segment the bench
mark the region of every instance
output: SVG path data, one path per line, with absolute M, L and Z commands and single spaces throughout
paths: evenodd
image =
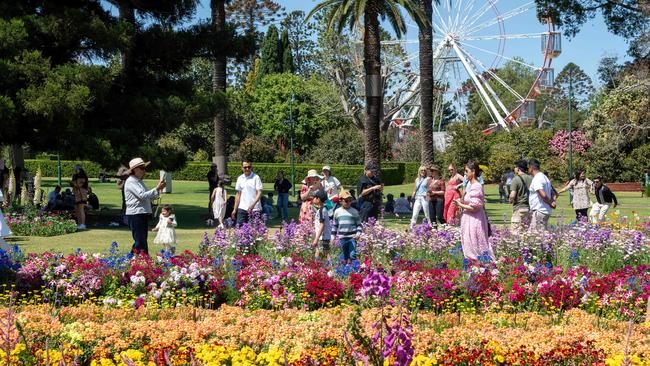
M 611 183 L 607 184 L 611 191 L 616 192 L 642 192 L 643 190 L 642 184 L 639 182 L 629 182 L 627 183 Z

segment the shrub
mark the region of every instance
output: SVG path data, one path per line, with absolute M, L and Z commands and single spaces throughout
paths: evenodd
M 616 145 L 598 141 L 594 144 L 585 157 L 589 163 L 587 166 L 587 174 L 591 177 L 601 175 L 606 182 L 613 182 L 618 181 L 619 177 L 624 169 L 621 163 L 625 155 L 623 155 Z
M 248 160 L 254 162 L 273 162 L 277 153 L 277 149 L 273 143 L 267 139 L 259 136 L 249 136 L 240 143 L 238 153 L 240 160 Z
M 208 153 L 204 150 L 202 149 L 198 149 L 193 155 L 193 161 L 198 162 L 204 162 L 209 161 L 210 157 Z
M 650 168 L 650 142 L 635 149 L 624 159 L 623 163 L 624 169 L 620 176 L 620 181 L 629 182 L 636 182 L 641 181 L 644 176 L 645 169 Z
M 472 125 L 458 123 L 447 127 L 451 137 L 451 142 L 448 147 L 446 152 L 449 160 L 457 166 L 464 166 L 470 160 L 475 160 L 481 163 L 487 163 L 489 155 L 489 147 L 485 136 L 482 130 L 476 126 Z
M 520 155 L 519 150 L 514 146 L 508 143 L 497 143 L 491 147 L 490 156 L 488 160 L 492 177 L 497 180 L 510 169 L 512 169 L 514 161 L 518 159 Z
M 316 145 L 314 146 L 308 156 L 307 161 L 315 163 L 340 164 L 363 164 L 364 160 L 364 143 L 362 133 L 355 128 L 345 127 L 341 127 L 327 131 L 318 138 Z
M 94 162 L 88 161 L 78 161 L 62 160 L 61 163 L 62 173 L 61 171 L 62 177 L 71 177 L 74 173 L 74 165 L 81 165 L 84 169 L 89 177 L 90 178 L 97 177 L 102 169 L 100 165 Z M 25 168 L 29 170 L 30 173 L 35 173 L 40 166 L 42 175 L 44 177 L 57 177 L 57 168 L 58 164 L 56 160 L 45 160 L 25 159 Z

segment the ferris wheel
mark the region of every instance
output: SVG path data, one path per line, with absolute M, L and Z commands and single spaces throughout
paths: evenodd
M 561 54 L 561 36 L 550 19 L 543 23 L 526 21 L 535 18 L 536 4 L 532 1 L 523 3 L 518 0 L 442 0 L 439 5 L 434 2 L 432 20 L 433 34 L 434 98 L 434 121 L 441 129 L 445 104 L 451 104 L 462 118 L 467 118 L 466 110 L 469 92 L 475 93 L 490 116 L 491 122 L 486 133 L 501 129 L 508 131 L 511 127 L 535 121 L 536 98 L 539 94 L 553 90 L 554 80 L 553 60 Z M 418 39 L 403 39 L 382 42 L 382 47 L 400 46 L 404 51 L 402 59 L 385 68 L 386 73 L 390 72 L 395 83 L 386 88 L 385 111 L 395 106 L 400 106 L 391 117 L 393 126 L 400 127 L 409 126 L 420 113 L 419 94 Z M 531 70 L 534 77 L 531 85 L 514 87 L 497 74 L 497 69 L 507 62 L 511 62 Z M 418 33 L 417 26 L 411 24 L 412 29 L 409 34 Z M 385 81 L 390 76 L 384 75 Z

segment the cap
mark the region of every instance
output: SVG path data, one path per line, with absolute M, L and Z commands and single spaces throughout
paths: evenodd
M 331 167 L 329 165 L 325 165 L 324 167 L 323 165 L 322 171 L 326 170 L 331 172 Z

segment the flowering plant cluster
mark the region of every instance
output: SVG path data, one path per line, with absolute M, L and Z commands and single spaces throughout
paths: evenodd
M 14 235 L 25 236 L 54 236 L 77 232 L 77 226 L 71 214 L 67 213 L 54 213 L 45 211 L 41 211 L 31 206 L 27 206 L 18 210 L 10 211 L 5 214 L 5 219 Z
M 569 138 L 569 132 L 564 130 L 559 130 L 554 135 L 549 142 L 549 149 L 558 156 L 563 159 L 568 152 Z M 571 139 L 572 149 L 574 153 L 581 154 L 585 153 L 594 143 L 588 139 L 585 134 L 580 131 L 572 131 L 570 135 Z

